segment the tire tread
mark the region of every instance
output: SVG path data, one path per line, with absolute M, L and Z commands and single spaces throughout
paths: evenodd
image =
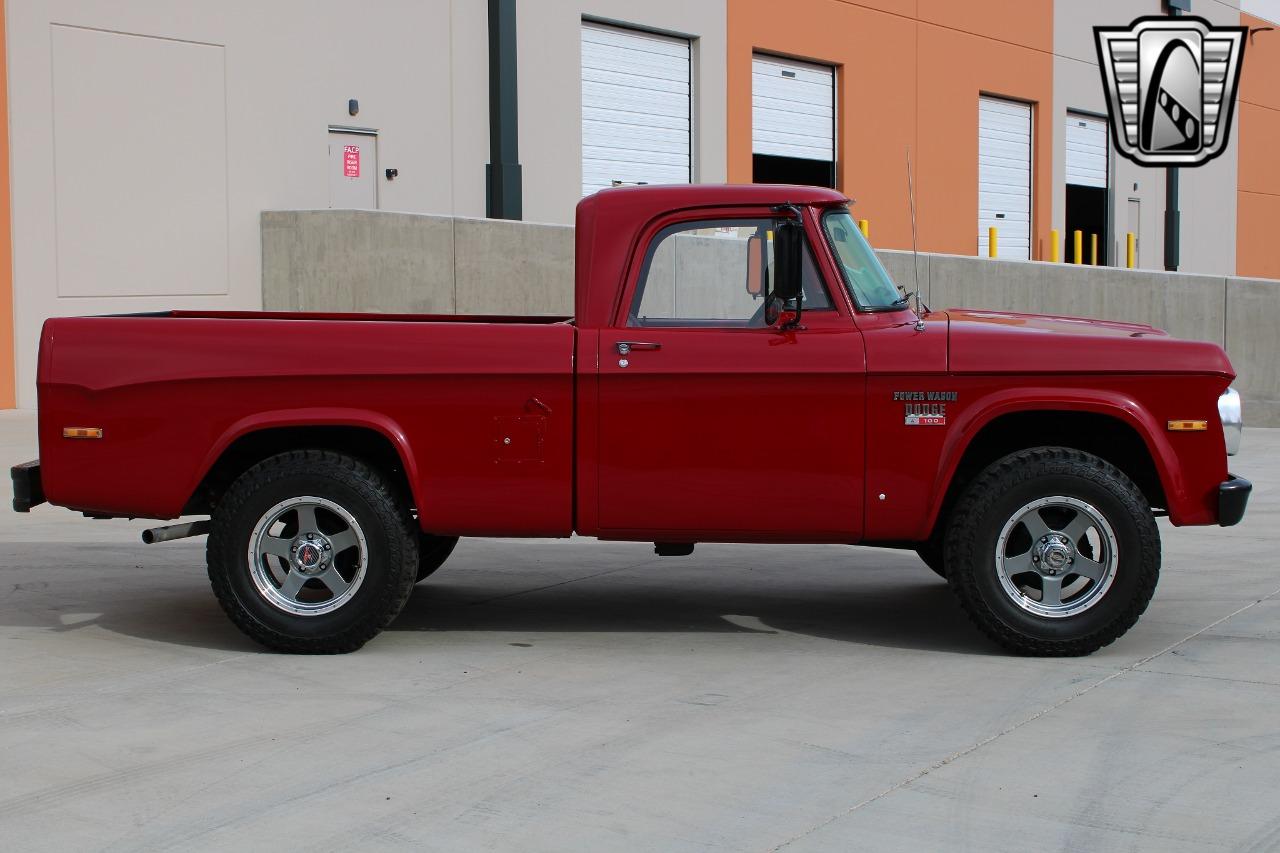
M 247 636 L 269 649 L 296 654 L 341 654 L 356 651 L 387 627 L 403 609 L 413 589 L 418 565 L 418 530 L 407 505 L 381 472 L 362 461 L 334 451 L 303 448 L 273 456 L 248 469 L 235 480 L 216 509 L 207 544 L 208 573 L 215 596 L 227 616 Z M 238 538 L 229 523 L 256 492 L 274 482 L 301 473 L 310 475 L 323 474 L 360 494 L 371 507 L 383 529 L 388 531 L 391 582 L 383 584 L 376 599 L 366 604 L 367 614 L 349 629 L 316 639 L 292 636 L 265 625 L 240 603 L 231 585 L 228 573 L 240 565 Z
M 949 584 L 974 625 L 1003 647 L 1017 654 L 1032 656 L 1083 656 L 1110 644 L 1135 624 L 1150 602 L 1158 580 L 1161 545 L 1158 529 L 1144 495 L 1128 476 L 1106 460 L 1089 453 L 1065 447 L 1039 447 L 1013 453 L 991 464 L 968 485 L 947 526 L 946 547 Z M 974 566 L 981 564 L 978 539 L 982 519 L 1012 486 L 1037 476 L 1064 474 L 1084 478 L 1113 493 L 1134 521 L 1141 548 L 1141 560 L 1135 562 L 1139 577 L 1137 591 L 1119 614 L 1101 628 L 1077 639 L 1051 640 L 1030 637 L 1005 624 L 984 600 L 975 580 Z

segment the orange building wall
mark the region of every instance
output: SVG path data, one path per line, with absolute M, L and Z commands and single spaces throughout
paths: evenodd
M 11 408 L 16 405 L 13 295 L 12 280 L 12 241 L 9 165 L 6 34 L 5 29 L 6 11 L 4 1 L 0 0 L 0 408 Z
M 1239 123 L 1236 130 L 1239 142 L 1237 234 L 1237 275 L 1280 279 L 1280 253 L 1277 249 L 1277 233 L 1280 229 L 1280 158 L 1275 157 L 1280 144 L 1280 29 L 1269 32 L 1259 32 L 1245 48 L 1239 100 Z M 1273 25 L 1242 13 L 1242 25 L 1252 28 Z
M 978 235 L 978 98 L 981 93 L 1034 102 L 1033 201 L 1033 257 L 1046 256 L 1051 216 L 1053 13 L 1051 0 L 859 0 L 793 0 L 783 6 L 764 0 L 730 0 L 728 7 L 728 177 L 731 182 L 751 182 L 751 56 L 757 51 L 837 65 L 837 164 L 839 188 L 856 200 L 855 217 L 870 219 L 872 242 L 880 248 L 911 248 L 911 232 L 907 190 L 906 153 L 910 145 L 915 176 L 920 250 L 975 255 Z

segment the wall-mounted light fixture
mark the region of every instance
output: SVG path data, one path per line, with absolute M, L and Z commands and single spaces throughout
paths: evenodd
M 350 99 L 348 102 L 348 107 L 349 115 L 356 116 L 359 111 L 359 103 L 357 99 Z

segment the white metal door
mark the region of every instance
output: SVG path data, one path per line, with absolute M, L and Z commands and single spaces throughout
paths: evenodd
M 329 207 L 343 209 L 377 209 L 377 169 L 376 134 L 331 130 L 329 134 Z
M 1108 185 L 1108 127 L 1107 120 L 1068 112 L 1066 119 L 1066 184 L 1106 189 Z
M 997 241 L 998 257 L 1004 259 L 1030 259 L 1031 205 L 1032 108 L 1029 104 L 988 97 L 979 97 L 979 155 L 978 252 L 982 257 L 988 255 L 990 226 L 998 228 Z
M 832 67 L 755 54 L 752 69 L 752 152 L 756 154 L 835 162 L 835 75 Z
M 582 193 L 586 195 L 619 182 L 626 184 L 689 183 L 692 178 L 690 42 L 684 39 L 586 22 L 582 26 L 581 86 L 582 110 Z

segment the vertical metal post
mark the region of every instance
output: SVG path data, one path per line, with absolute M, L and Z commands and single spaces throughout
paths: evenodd
M 1134 269 L 1136 265 L 1136 239 L 1134 233 L 1127 231 L 1126 238 L 1126 269 Z
M 1050 236 L 1050 262 L 1058 263 L 1060 259 L 1060 234 L 1058 229 L 1051 229 Z
M 1180 221 L 1179 198 L 1179 168 L 1169 166 L 1166 171 L 1166 194 L 1164 224 L 1164 258 L 1166 271 L 1177 271 L 1180 264 Z M 1170 17 L 1180 16 L 1185 11 L 1190 11 L 1190 0 L 1166 0 Z
M 521 170 L 518 154 L 518 117 L 516 51 L 516 0 L 488 0 L 490 163 L 486 165 L 486 215 L 491 218 L 518 220 L 522 218 Z
M 998 229 L 994 226 L 989 228 L 989 246 L 988 257 L 992 259 L 998 258 Z
M 1078 265 L 1083 263 L 1083 231 L 1078 229 L 1073 232 L 1073 241 L 1074 255 L 1073 262 Z

